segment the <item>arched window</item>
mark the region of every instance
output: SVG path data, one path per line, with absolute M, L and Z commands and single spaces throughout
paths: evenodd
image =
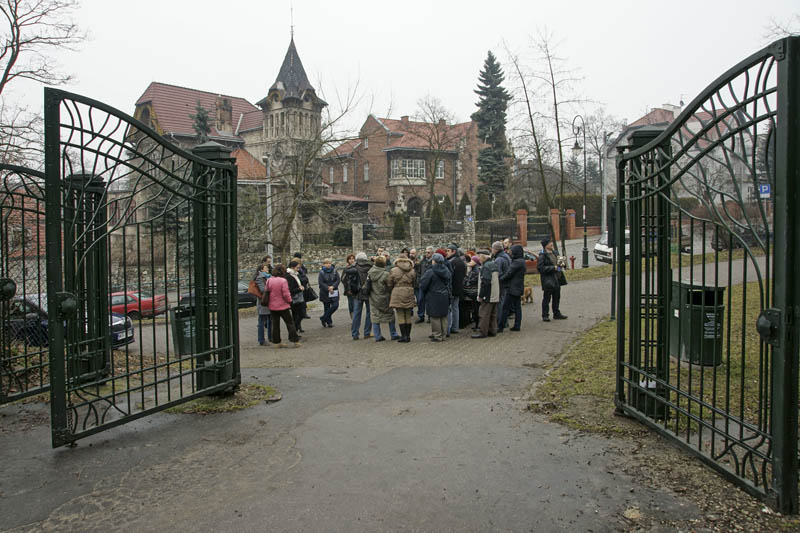
M 409 216 L 422 216 L 422 201 L 417 197 L 413 197 L 408 200 L 407 205 L 407 212 Z

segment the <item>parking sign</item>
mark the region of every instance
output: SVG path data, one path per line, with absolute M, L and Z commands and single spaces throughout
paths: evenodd
M 760 198 L 769 198 L 771 193 L 771 188 L 770 184 L 760 184 L 759 187 L 759 194 Z

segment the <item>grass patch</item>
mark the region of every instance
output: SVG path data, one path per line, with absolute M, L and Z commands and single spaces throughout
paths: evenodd
M 272 402 L 281 400 L 281 394 L 274 388 L 267 386 L 252 384 L 242 384 L 234 394 L 217 396 L 205 396 L 177 406 L 169 408 L 166 412 L 174 414 L 199 414 L 204 415 L 237 411 L 252 407 L 262 402 Z

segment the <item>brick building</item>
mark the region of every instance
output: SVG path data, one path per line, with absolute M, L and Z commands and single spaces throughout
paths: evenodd
M 447 124 L 443 121 L 434 124 L 409 120 L 408 115 L 398 119 L 380 118 L 370 115 L 359 130 L 359 138 L 346 141 L 323 157 L 322 178 L 334 193 L 351 195 L 369 200 L 369 217 L 379 223 L 387 213 L 406 212 L 413 216 L 419 216 L 426 210 L 432 184 L 434 196 L 441 204 L 446 198 L 457 205 L 465 192 L 472 202 L 477 195 L 478 177 L 477 155 L 483 144 L 477 137 L 477 124 L 471 121 L 457 124 Z

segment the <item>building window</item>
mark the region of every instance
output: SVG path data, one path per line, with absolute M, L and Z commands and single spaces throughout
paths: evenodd
M 334 181 L 334 170 L 333 166 L 330 166 L 329 169 L 329 181 L 332 185 Z
M 369 163 L 364 163 L 363 170 L 363 181 L 368 183 L 369 179 Z
M 368 149 L 369 145 L 368 140 L 368 138 L 365 138 L 364 141 L 364 149 Z
M 436 179 L 444 179 L 444 161 L 441 161 L 441 160 L 437 162 L 435 176 Z
M 343 178 L 342 182 L 345 183 L 349 182 L 348 181 L 348 166 L 347 164 L 343 164 L 342 168 Z
M 403 178 L 412 178 L 425 179 L 425 161 L 421 159 L 397 159 L 392 160 L 391 177 L 392 179 Z

